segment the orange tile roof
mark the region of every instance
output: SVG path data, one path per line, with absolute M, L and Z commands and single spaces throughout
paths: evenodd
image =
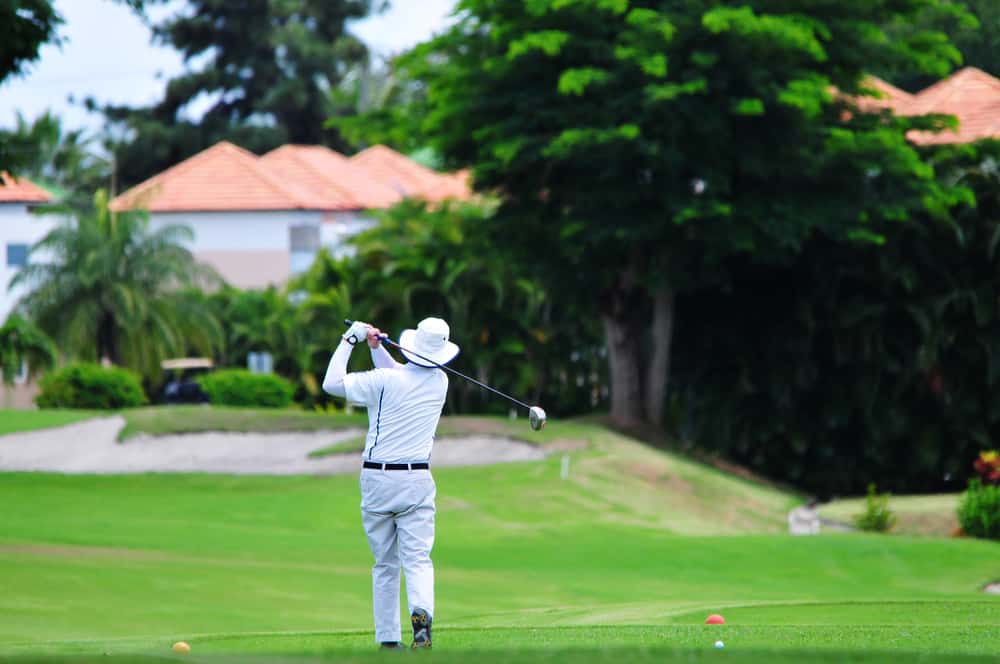
M 330 200 L 337 209 L 378 209 L 390 207 L 402 199 L 397 191 L 370 177 L 352 165 L 349 159 L 325 146 L 285 145 L 263 155 L 259 160 L 284 180 L 293 181 L 317 194 Z
M 987 138 L 1000 138 L 1000 80 L 974 67 L 966 67 L 914 95 L 912 99 L 898 108 L 897 113 L 903 115 L 941 114 L 954 115 L 959 123 L 957 130 L 945 130 L 939 133 L 925 132 L 912 132 L 907 136 L 915 143 L 924 144 L 968 143 Z
M 349 159 L 323 146 L 285 145 L 260 157 L 228 142 L 220 142 L 122 193 L 110 203 L 115 211 L 140 208 L 155 212 L 190 211 L 238 211 L 299 209 L 327 211 L 388 208 L 407 196 L 419 196 L 435 202 L 449 198 L 469 199 L 468 173 L 439 174 L 384 146 L 375 146 Z
M 41 203 L 48 202 L 53 199 L 52 195 L 26 178 L 15 178 L 6 171 L 0 171 L 0 203 Z
M 854 98 L 858 108 L 865 112 L 872 112 L 886 108 L 897 109 L 913 100 L 912 95 L 875 76 L 867 76 L 862 84 L 864 88 L 876 92 L 878 97 L 866 96 Z
M 448 198 L 467 199 L 472 196 L 467 183 L 467 175 L 441 174 L 423 166 L 402 154 L 382 145 L 375 145 L 351 157 L 350 161 L 367 172 L 373 178 L 397 191 L 403 196 L 421 197 L 433 201 L 438 201 Z
M 434 186 L 429 188 L 422 193 L 423 198 L 431 202 L 440 202 L 447 199 L 462 200 L 468 200 L 471 196 L 471 188 L 470 184 L 471 174 L 469 170 L 464 169 L 454 173 L 438 174 L 439 182 Z
M 257 155 L 224 141 L 200 152 L 117 196 L 111 203 L 111 209 L 116 211 L 139 208 L 155 212 L 188 211 L 234 211 L 308 209 L 336 209 L 331 201 L 292 180 L 283 179 L 261 163 Z

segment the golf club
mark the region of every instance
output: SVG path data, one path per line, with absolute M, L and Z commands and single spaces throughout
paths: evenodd
M 436 362 L 410 349 L 401 346 L 385 334 L 381 334 L 381 341 L 406 352 L 427 362 L 432 365 L 473 383 L 516 404 L 528 410 L 529 416 L 529 424 L 532 429 L 537 431 L 543 428 L 547 420 L 545 410 L 538 406 L 531 406 L 509 395 L 458 371 Z M 354 321 L 345 318 L 344 324 L 349 327 Z

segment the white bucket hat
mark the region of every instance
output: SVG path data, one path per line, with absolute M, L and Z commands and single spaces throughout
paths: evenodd
M 409 362 L 425 367 L 429 367 L 428 360 L 444 365 L 456 357 L 460 350 L 457 345 L 449 341 L 450 328 L 443 319 L 430 317 L 423 320 L 419 323 L 416 330 L 412 329 L 404 330 L 400 336 L 400 350 Z

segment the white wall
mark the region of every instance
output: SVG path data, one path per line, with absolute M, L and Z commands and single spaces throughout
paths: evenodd
M 150 215 L 152 228 L 168 224 L 180 224 L 190 226 L 197 237 L 191 249 L 197 251 L 281 250 L 288 251 L 290 247 L 289 230 L 292 225 L 320 225 L 322 212 L 293 210 L 289 211 L 222 212 L 155 212 Z
M 58 222 L 58 217 L 51 215 L 35 215 L 30 213 L 24 203 L 0 203 L 0 325 L 4 321 L 19 299 L 24 293 L 24 289 L 20 287 L 14 290 L 8 290 L 8 285 L 19 269 L 7 265 L 7 244 L 23 244 L 32 245 L 46 235 Z
M 329 212 L 324 215 L 321 230 L 321 243 L 323 247 L 328 249 L 334 257 L 342 257 L 351 253 L 353 248 L 345 244 L 347 238 L 371 227 L 376 223 L 370 214 L 362 211 Z
M 189 247 L 199 259 L 213 266 L 229 283 L 242 288 L 257 288 L 272 284 L 279 285 L 292 274 L 311 262 L 299 253 L 293 256 L 291 250 L 290 231 L 293 226 L 321 226 L 322 212 L 292 210 L 284 211 L 210 212 L 157 212 L 150 215 L 153 229 L 169 224 L 189 225 L 196 237 Z

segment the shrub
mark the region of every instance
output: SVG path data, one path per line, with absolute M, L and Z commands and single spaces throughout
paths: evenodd
M 957 511 L 958 519 L 964 533 L 971 536 L 980 538 L 1000 540 L 1000 485 L 985 485 L 976 477 L 970 481 L 969 486 L 960 503 Z
M 200 377 L 197 381 L 208 396 L 211 403 L 217 405 L 279 408 L 288 406 L 291 402 L 294 391 L 293 385 L 281 377 L 271 374 L 257 374 L 244 369 L 230 369 L 217 371 Z
M 106 367 L 91 363 L 70 364 L 45 375 L 40 382 L 40 393 L 36 399 L 36 404 L 41 408 L 115 409 L 141 406 L 147 402 L 139 376 L 131 371 L 118 367 Z
M 876 491 L 876 487 L 873 483 L 868 485 L 865 511 L 855 517 L 855 525 L 859 530 L 874 532 L 887 532 L 895 525 L 896 517 L 889 508 L 888 502 L 889 498 L 889 493 L 878 495 Z

